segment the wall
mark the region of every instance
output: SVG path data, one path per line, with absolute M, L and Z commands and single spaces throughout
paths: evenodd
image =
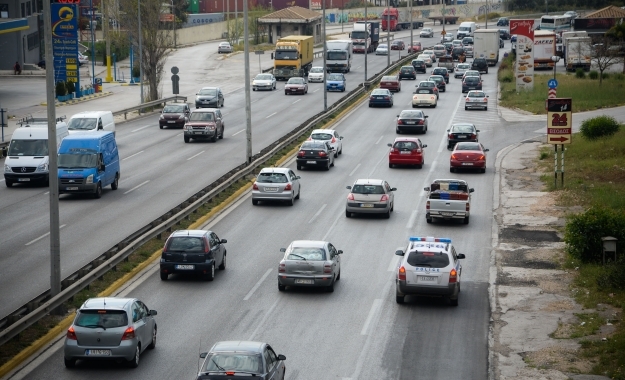
M 0 34 L 0 43 L 2 54 L 0 57 L 0 70 L 12 70 L 16 61 L 18 60 L 23 69 L 24 63 L 34 64 L 36 65 L 40 60 L 40 49 L 37 47 L 29 51 L 27 43 L 27 36 L 30 34 L 38 31 L 38 15 L 33 15 L 26 18 L 30 29 L 2 34 Z
M 183 45 L 204 42 L 212 40 L 221 39 L 224 32 L 227 31 L 227 22 L 216 22 L 208 24 L 175 30 L 177 34 L 177 45 Z

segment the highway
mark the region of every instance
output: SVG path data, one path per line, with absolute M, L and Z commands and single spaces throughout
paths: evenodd
M 496 77 L 494 69 L 484 77 L 484 88 L 490 95 L 488 111 L 464 111 L 459 79 L 451 78 L 447 93 L 442 93 L 437 109 L 425 109 L 429 122 L 428 134 L 418 136 L 427 144 L 424 169 L 388 168 L 386 145 L 396 138 L 394 120 L 400 110 L 410 108 L 411 87 L 424 77 L 421 73 L 416 82 L 402 81 L 403 90 L 395 95 L 394 108 L 369 108 L 362 103 L 335 127 L 344 138 L 344 153 L 330 171 L 296 170 L 293 162 L 288 163 L 302 178 L 301 199 L 292 207 L 272 204 L 253 206 L 248 195 L 207 227 L 228 241 L 228 269 L 218 272 L 214 282 L 176 276 L 162 283 L 155 266 L 146 278 L 130 291 L 129 296 L 138 297 L 158 313 L 158 342 L 156 350 L 146 352 L 138 369 L 132 371 L 120 365 L 86 363 L 71 371 L 63 366 L 62 339 L 13 379 L 69 379 L 194 378 L 198 364 L 198 352 L 208 350 L 217 340 L 264 340 L 286 357 L 286 379 L 486 379 L 488 375 L 488 274 L 491 248 L 494 165 L 497 152 L 508 145 L 536 136 L 536 123 L 506 123 L 498 117 L 496 101 Z M 87 206 L 115 224 L 149 220 L 158 210 L 143 210 L 140 205 L 165 203 L 196 186 L 189 178 L 204 174 L 208 182 L 233 160 L 231 150 L 244 145 L 233 136 L 214 144 L 181 145 L 180 131 L 131 132 L 142 127 L 140 121 L 120 128 L 119 139 L 126 161 L 125 182 L 117 193 L 105 192 L 101 207 L 92 200 L 63 200 L 62 210 L 78 204 L 74 211 L 62 214 L 62 224 L 70 213 L 77 219 Z M 408 297 L 405 306 L 394 303 L 394 250 L 405 245 L 409 236 L 451 237 L 458 252 L 466 254 L 462 275 L 462 290 L 458 307 L 452 307 L 438 299 Z M 277 291 L 277 266 L 282 255 L 278 249 L 297 239 L 326 239 L 343 251 L 341 278 L 334 293 L 312 290 Z M 443 223 L 425 224 L 423 188 L 436 178 L 464 178 L 474 189 L 470 224 Z M 395 211 L 389 220 L 377 217 L 345 218 L 346 187 L 359 178 L 383 178 L 396 188 Z M 486 173 L 449 173 L 449 153 L 446 149 L 446 130 L 452 122 L 474 122 L 480 130 L 480 142 L 490 149 Z M 101 246 L 109 234 L 120 233 L 117 226 L 93 222 L 86 216 L 62 229 L 66 247 L 82 246 L 78 224 L 84 229 L 98 224 Z M 276 111 L 275 94 L 267 94 L 268 109 L 259 111 L 256 121 Z M 257 135 L 273 133 L 279 119 L 257 125 Z M 159 169 L 146 175 L 140 170 L 147 165 Z M 128 194 L 123 193 L 149 179 L 149 183 Z M 124 204 L 108 210 L 113 199 Z M 272 137 L 262 135 L 260 143 L 272 141 Z M 94 248 L 98 245 L 90 240 L 83 243 Z M 76 247 L 75 259 L 84 251 Z M 294 115 L 295 109 L 278 113 Z M 160 156 L 147 153 L 158 149 Z M 226 124 L 231 134 L 237 130 Z M 41 190 L 31 198 L 41 198 Z

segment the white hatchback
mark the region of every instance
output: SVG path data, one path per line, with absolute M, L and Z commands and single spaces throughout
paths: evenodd
M 308 77 L 308 82 L 324 82 L 324 77 L 325 75 L 323 67 L 322 67 L 316 66 L 318 67 L 312 67 L 309 72 Z
M 334 156 L 338 158 L 338 155 L 342 154 L 342 143 L 343 137 L 339 135 L 336 130 L 324 129 L 317 129 L 312 131 L 311 136 L 307 139 L 310 141 L 325 141 L 329 143 L 332 148 L 334 148 Z

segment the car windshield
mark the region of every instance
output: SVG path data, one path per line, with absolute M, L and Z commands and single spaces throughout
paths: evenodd
M 71 130 L 92 130 L 96 128 L 97 124 L 97 118 L 73 118 L 69 120 L 68 125 L 68 129 Z
M 189 118 L 190 121 L 213 121 L 214 117 L 213 113 L 209 112 L 192 112 Z
M 407 260 L 408 264 L 414 267 L 443 268 L 447 267 L 450 263 L 448 254 L 444 252 L 424 252 L 414 251 L 409 253 Z
M 418 57 L 421 59 L 426 60 L 430 60 L 430 57 L 426 55 L 422 55 Z
M 432 76 L 428 78 L 430 81 L 439 82 L 443 81 L 443 78 L 439 76 Z
M 204 252 L 205 244 L 206 243 L 204 239 L 200 237 L 186 236 L 176 236 L 178 237 L 173 237 L 168 240 L 165 250 L 172 252 Z
M 438 68 L 433 70 L 433 73 L 441 75 L 447 74 L 447 70 L 445 69 L 440 69 Z
M 8 156 L 48 156 L 48 140 L 12 140 L 10 144 L 8 152 Z
M 313 142 L 306 142 L 302 145 L 300 149 L 303 150 L 325 150 L 326 148 L 325 144 L 323 143 L 316 142 L 312 141 Z
M 365 185 L 357 184 L 359 185 L 354 185 L 351 190 L 352 193 L 357 194 L 384 194 L 384 190 L 382 186 L 380 185 Z
M 184 111 L 184 106 L 178 105 L 168 105 L 164 107 L 163 112 L 164 113 L 183 113 Z
M 429 28 L 425 28 L 421 31 L 428 32 L 432 31 L 433 30 Z
M 128 325 L 128 318 L 126 312 L 123 310 L 79 310 L 73 325 L 88 328 L 102 328 L 106 329 L 110 328 L 125 327 Z
M 444 50 L 445 48 L 445 46 L 443 45 L 437 45 L 433 47 L 433 50 Z
M 415 60 L 411 62 L 413 63 L 411 64 L 416 65 L 423 65 L 426 63 L 422 60 Z
M 399 118 L 403 119 L 404 118 L 417 118 L 422 119 L 423 117 L 423 113 L 420 111 L 402 111 L 399 116 Z M 429 90 L 424 90 L 427 91 Z
M 415 142 L 409 141 L 397 141 L 399 142 L 395 142 L 394 146 L 392 146 L 396 149 L 401 150 L 412 150 L 417 149 L 417 145 Z
M 332 74 L 328 75 L 328 80 L 331 81 L 343 81 L 344 79 L 343 75 L 339 74 Z
M 331 133 L 314 133 L 310 136 L 314 140 L 331 140 L 333 136 Z
M 474 126 L 470 125 L 456 125 L 452 126 L 452 132 L 455 133 L 470 133 L 474 132 Z
M 475 98 L 481 98 L 485 97 L 485 94 L 482 92 L 470 92 L 468 95 L 468 97 Z
M 321 67 L 313 67 L 310 71 L 310 73 L 323 73 L 323 68 Z
M 378 48 L 383 49 L 387 49 L 388 47 L 388 45 L 384 44 L 380 44 Z
M 256 374 L 263 373 L 263 368 L 260 354 L 258 354 L 231 352 L 225 353 L 212 353 L 206 357 L 204 371 L 207 372 L 222 372 L 226 371 L 241 372 L 250 372 Z
M 401 70 L 401 72 L 408 73 L 406 72 L 411 72 L 415 69 L 412 67 L 402 67 Z
M 305 83 L 303 78 L 290 78 L 287 83 L 288 84 L 303 84 Z
M 347 52 L 341 51 L 330 51 L 328 52 L 327 53 L 327 59 L 330 60 L 347 60 Z
M 94 153 L 90 154 L 58 154 L 58 168 L 95 168 L 97 164 L 97 154 Z
M 286 175 L 282 173 L 275 173 L 268 172 L 264 173 L 260 173 L 256 181 L 256 182 L 261 183 L 287 183 L 288 179 Z
M 431 82 L 420 82 L 418 87 L 427 87 L 425 88 L 431 87 L 435 87 L 435 83 Z
M 298 58 L 298 52 L 295 50 L 281 50 L 279 49 L 275 51 L 275 59 L 278 60 L 297 60 Z
M 217 94 L 217 90 L 215 89 L 201 89 L 199 93 L 199 95 L 207 95 L 216 96 Z
M 475 143 L 465 142 L 464 143 L 460 143 L 456 145 L 455 149 L 458 150 L 481 150 L 480 147 L 479 143 Z
M 321 261 L 325 260 L 325 251 L 323 248 L 309 247 L 293 247 L 286 258 L 289 260 L 302 260 L 302 258 L 308 261 Z
M 256 80 L 270 80 L 272 79 L 271 75 L 265 74 L 260 74 L 255 77 Z

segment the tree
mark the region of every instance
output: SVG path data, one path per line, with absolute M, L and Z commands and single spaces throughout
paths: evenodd
M 625 73 L 625 22 L 621 22 L 610 29 L 607 33 L 608 36 L 616 40 L 620 46 L 619 50 L 620 54 L 620 60 L 623 65 L 623 73 Z
M 233 47 L 239 43 L 243 35 L 244 27 L 243 21 L 235 18 L 228 21 L 227 24 L 228 41 Z
M 595 62 L 600 73 L 599 79 L 601 86 L 604 71 L 615 64 L 617 64 L 621 59 L 620 55 L 618 51 L 619 47 L 609 36 L 604 35 L 596 39 L 596 44 L 591 47 L 591 56 L 593 61 Z
M 163 5 L 162 0 L 120 0 L 120 5 L 124 11 L 120 16 L 122 17 L 122 24 L 130 33 L 135 51 L 139 51 L 139 41 L 138 4 L 140 4 L 141 18 L 142 56 L 142 64 L 144 76 L 141 80 L 147 80 L 149 85 L 147 97 L 143 100 L 147 101 L 160 99 L 159 89 L 164 67 L 165 59 L 173 43 L 173 36 L 171 28 L 167 28 L 161 29 L 160 17 Z

